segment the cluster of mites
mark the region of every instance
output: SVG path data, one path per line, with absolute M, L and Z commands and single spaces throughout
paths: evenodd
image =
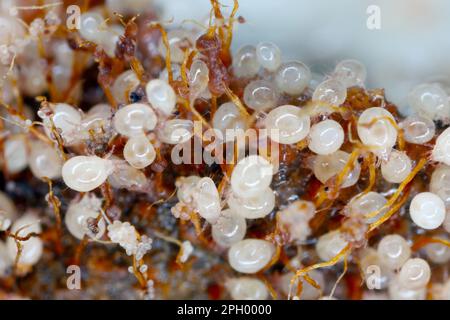
M 71 201 L 63 218 L 67 229 L 75 238 L 119 244 L 135 261 L 129 270 L 150 287 L 154 283 L 147 275 L 143 257 L 151 248 L 152 239 L 139 233 L 132 223 L 109 218 L 102 209 L 104 200 L 93 192 L 107 182 L 112 188 L 138 192 L 148 184 L 144 170 L 158 158 L 161 145 L 176 145 L 191 140 L 195 134 L 193 119 L 182 119 L 177 111 L 185 100 L 174 88 L 172 81 L 188 81 L 188 107 L 195 118 L 224 133 L 228 129 L 268 129 L 272 144 L 298 151 L 320 185 L 315 195 L 277 208 L 277 191 L 271 188 L 272 178 L 279 169 L 274 160 L 280 154 L 253 154 L 242 158 L 224 174 L 219 186 L 209 177 L 196 176 L 178 177 L 176 183 L 178 203 L 171 210 L 176 218 L 210 224 L 212 240 L 220 247 L 227 248 L 227 261 L 235 273 L 224 284 L 233 299 L 265 299 L 279 295 L 295 299 L 332 299 L 338 282 L 332 288 L 326 282 L 321 268 L 337 266 L 346 270 L 349 258 L 361 268 L 363 279 L 370 280 L 369 266 L 377 266 L 381 269 L 378 287 L 373 291 L 366 289 L 363 298 L 400 299 L 450 299 L 450 279 L 431 279 L 432 268 L 449 263 L 450 255 L 448 236 L 450 229 L 450 128 L 445 128 L 450 119 L 450 88 L 443 83 L 426 83 L 415 87 L 408 96 L 412 114 L 401 119 L 381 94 L 359 110 L 352 110 L 346 95 L 357 86 L 364 91 L 366 72 L 364 65 L 354 60 L 346 60 L 337 64 L 334 71 L 322 79 L 300 61 L 283 61 L 281 51 L 275 44 L 266 42 L 245 46 L 234 53 L 228 73 L 246 85 L 243 91 L 236 95 L 224 84 L 227 100 L 206 120 L 194 108 L 195 100 L 211 101 L 217 93 L 210 89 L 215 64 L 208 59 L 208 52 L 198 52 L 186 66 L 187 53 L 199 48 L 198 31 L 187 29 L 173 29 L 159 45 L 160 54 L 171 64 L 158 77 L 146 82 L 144 100 L 130 104 L 128 95 L 142 84 L 135 70 L 127 70 L 116 78 L 110 89 L 118 108 L 105 103 L 94 106 L 86 113 L 71 104 L 43 101 L 38 113 L 41 120 L 33 122 L 31 110 L 25 106 L 21 111 L 12 106 L 16 101 L 12 79 L 20 78 L 26 68 L 28 79 L 19 87 L 23 94 L 35 96 L 48 90 L 37 43 L 40 38 L 60 22 L 50 10 L 45 19 L 37 19 L 27 28 L 13 17 L 1 16 L 1 36 L 2 68 L 8 71 L 3 79 L 3 171 L 11 177 L 27 168 L 37 177 L 46 181 L 62 179 L 67 187 L 84 195 Z M 8 235 L 6 242 L 0 242 L 0 275 L 14 267 L 26 275 L 38 263 L 43 251 L 40 217 L 31 211 L 19 214 L 6 194 L 0 193 L 0 229 Z M 116 45 L 125 29 L 119 24 L 105 24 L 104 11 L 95 8 L 82 15 L 80 37 L 104 50 L 113 59 Z M 400 233 L 384 234 L 372 247 L 367 244 L 372 232 L 400 211 L 405 203 L 408 207 L 402 217 L 430 239 L 421 251 L 414 247 L 413 239 Z M 64 90 L 71 82 L 74 51 L 65 41 L 56 40 L 50 45 L 54 57 L 51 69 L 58 90 Z M 310 223 L 320 212 L 329 209 L 341 191 L 348 188 L 353 193 L 339 213 L 344 217 L 339 227 L 319 235 L 313 233 Z M 101 136 L 108 139 L 120 135 L 126 142 L 122 153 L 100 157 L 87 152 L 86 145 Z M 281 248 L 286 244 L 297 244 L 299 254 L 287 261 L 283 274 L 271 283 L 258 276 L 279 261 Z M 248 219 L 266 219 L 275 214 L 276 227 L 273 233 L 257 238 L 246 237 Z M 184 264 L 196 251 L 189 241 L 172 239 L 182 247 L 177 261 Z M 319 262 L 305 267 L 302 263 L 302 249 L 314 245 L 311 261 Z M 430 176 L 426 186 L 419 189 L 412 186 L 418 174 Z M 378 192 L 374 191 L 378 173 L 391 189 Z M 368 177 L 359 178 L 364 169 L 369 172 Z M 219 27 L 210 36 L 216 40 Z M 414 152 L 420 147 L 427 151 Z

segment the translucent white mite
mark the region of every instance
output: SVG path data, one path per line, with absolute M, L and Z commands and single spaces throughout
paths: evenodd
M 201 177 L 192 175 L 193 176 L 183 177 L 178 177 L 175 184 L 177 188 L 177 199 L 186 203 L 191 202 L 190 198 L 192 193 L 192 190 L 197 184 L 201 179 Z
M 175 107 L 176 103 L 176 96 L 174 91 L 172 87 L 165 81 L 158 79 L 153 79 L 147 83 L 146 88 L 147 99 L 153 107 L 161 112 L 166 115 L 170 115 L 173 111 Z
M 291 62 L 283 63 L 278 69 L 276 73 L 275 81 L 280 91 L 284 92 L 290 95 L 295 96 L 300 95 L 308 85 L 311 79 L 311 72 L 309 68 L 303 63 L 298 61 L 293 61 Z
M 205 177 L 200 179 L 196 184 L 196 188 L 192 195 L 196 210 L 198 211 L 199 215 L 211 223 L 215 223 L 219 217 L 221 210 L 221 206 L 220 197 L 217 188 L 214 183 L 214 181 L 210 178 Z
M 239 272 L 249 274 L 256 273 L 264 268 L 270 261 L 275 251 L 275 248 L 273 244 L 267 241 L 258 239 L 246 239 L 233 244 L 228 251 L 228 259 L 229 263 L 233 269 Z
M 426 296 L 426 288 L 423 287 L 418 289 L 410 289 L 406 288 L 402 285 L 401 284 L 398 276 L 391 281 L 390 281 L 388 289 L 389 296 L 391 300 L 425 300 Z
M 135 136 L 130 138 L 125 145 L 123 151 L 123 155 L 126 161 L 132 166 L 138 169 L 142 169 L 150 165 L 155 160 L 156 156 L 156 152 L 152 144 L 144 134 L 139 136 Z
M 115 114 L 113 120 L 113 125 L 116 131 L 121 134 L 130 137 L 135 136 L 139 136 L 146 132 L 154 129 L 157 123 L 157 117 L 155 113 L 150 106 L 140 103 L 135 103 L 126 106 L 118 110 Z
M 102 47 L 102 48 L 110 57 L 114 57 L 115 55 L 116 44 L 120 37 L 123 33 L 125 29 L 121 26 L 116 24 L 108 25 L 105 20 L 100 13 L 91 11 L 81 15 L 81 25 L 79 30 L 80 34 L 83 38 L 96 44 Z
M 450 127 L 449 127 L 440 134 L 437 139 L 434 147 L 432 153 L 432 159 L 439 162 L 443 163 L 449 166 L 450 166 Z
M 328 79 L 318 85 L 315 89 L 312 97 L 312 101 L 318 102 L 322 102 L 328 104 L 339 106 L 345 102 L 347 95 L 347 88 L 339 81 L 335 79 Z
M 114 25 L 107 26 L 103 32 L 99 43 L 109 57 L 115 57 L 116 47 L 117 47 L 117 43 L 122 35 L 123 35 L 125 30 L 123 26 L 116 24 L 112 24 Z
M 234 131 L 239 129 L 246 130 L 248 126 L 247 125 L 245 119 L 235 104 L 231 102 L 226 102 L 220 106 L 214 114 L 212 121 L 213 128 L 220 130 L 222 133 L 225 141 L 227 141 L 235 138 L 236 134 Z M 228 135 L 226 134 L 228 129 Z
M 176 63 L 182 63 L 184 59 L 184 50 L 187 48 L 192 47 L 193 43 L 195 43 L 195 38 L 193 32 L 189 30 L 183 29 L 174 29 L 167 32 L 167 39 L 169 43 L 171 60 Z M 166 55 L 166 47 L 161 38 L 159 45 L 159 51 L 164 58 Z
M 447 119 L 450 115 L 450 107 L 447 93 L 443 90 L 441 86 L 435 83 L 428 83 L 416 86 L 409 94 L 408 99 L 410 105 L 417 113 L 425 115 L 433 120 L 437 120 L 442 119 L 445 113 Z
M 269 294 L 268 290 L 265 284 L 260 280 L 255 278 L 245 277 L 240 277 L 226 280 L 225 286 L 229 292 L 232 299 L 235 300 L 265 300 L 268 298 Z
M 306 281 L 303 281 L 302 286 L 302 290 L 301 294 L 299 298 L 301 300 L 315 300 L 319 298 L 321 293 L 320 290 L 314 287 Z M 290 292 L 291 286 L 291 281 L 294 276 L 294 272 L 289 272 L 281 276 L 280 283 L 281 289 L 283 293 L 288 297 Z M 307 275 L 312 278 L 321 288 L 325 288 L 325 279 L 323 273 L 318 270 L 311 270 Z M 298 284 L 298 279 L 292 286 L 292 288 L 297 288 Z
M 79 192 L 88 192 L 98 187 L 105 182 L 112 169 L 110 161 L 94 156 L 75 156 L 64 163 L 62 170 L 62 176 L 65 183 L 69 188 Z
M 65 222 L 66 226 L 71 234 L 75 237 L 81 240 L 86 235 L 88 235 L 98 239 L 102 237 L 106 229 L 106 225 L 104 219 L 100 218 L 97 224 L 99 233 L 95 234 L 92 234 L 88 227 L 88 223 L 90 218 L 96 221 L 100 214 L 101 207 L 102 201 L 98 198 L 92 195 L 84 195 L 82 199 L 78 201 L 71 202 L 67 209 L 65 217 Z
M 260 42 L 256 47 L 256 56 L 258 61 L 263 68 L 271 72 L 276 71 L 280 67 L 281 63 L 281 51 L 278 46 L 271 42 Z
M 435 125 L 433 121 L 426 117 L 416 114 L 414 114 L 409 116 L 400 124 L 403 130 L 404 134 L 404 138 L 406 142 L 417 144 L 422 144 L 430 141 L 434 137 L 435 133 Z
M 96 43 L 100 43 L 102 39 L 102 25 L 104 20 L 102 16 L 98 13 L 94 12 L 88 12 L 81 15 L 80 22 L 80 27 L 79 31 L 81 36 L 85 39 L 92 42 Z
M 381 167 L 381 172 L 384 179 L 389 182 L 394 183 L 399 183 L 403 182 L 406 178 L 412 171 L 412 164 L 411 160 L 405 152 L 401 152 L 394 149 L 390 154 L 388 160 L 382 162 Z
M 20 241 L 22 249 L 18 263 L 22 266 L 27 267 L 34 265 L 40 260 L 43 252 L 43 243 L 41 239 L 34 236 L 25 241 Z M 15 234 L 17 232 L 19 237 L 25 237 L 31 233 L 42 233 L 41 225 L 38 218 L 34 215 L 28 213 L 16 220 L 11 228 L 11 232 Z M 7 243 L 7 247 L 10 258 L 15 261 L 18 251 L 16 243 L 14 239 L 8 236 Z
M 318 154 L 323 155 L 327 155 L 335 152 L 340 149 L 343 143 L 344 139 L 344 132 L 342 126 L 337 122 L 333 120 L 325 120 L 320 122 L 313 125 L 310 130 L 309 137 L 309 142 L 308 146 L 310 150 Z
M 272 140 L 282 144 L 291 144 L 296 143 L 306 138 L 310 130 L 310 117 L 307 115 L 302 113 L 301 109 L 292 105 L 282 105 L 270 111 L 265 120 L 265 125 Z M 271 134 L 275 132 L 277 134 Z
M 319 155 L 315 157 L 313 167 L 313 172 L 316 178 L 321 182 L 325 184 L 329 179 L 339 174 L 343 169 L 349 160 L 351 155 L 343 151 L 339 150 L 329 155 Z M 358 180 L 360 175 L 361 169 L 360 164 L 356 161 L 352 170 L 347 174 L 342 183 L 340 187 L 345 188 L 354 185 Z
M 209 72 L 207 64 L 201 60 L 198 59 L 193 61 L 189 71 L 189 89 L 191 97 L 196 97 L 204 91 L 208 87 L 209 77 Z
M 367 214 L 378 210 L 382 208 L 387 202 L 386 198 L 379 193 L 371 191 L 365 194 L 356 196 L 350 201 L 349 206 L 349 215 L 356 217 L 363 217 Z M 372 223 L 376 221 L 385 214 L 386 210 L 382 210 L 378 215 L 372 218 L 367 218 L 367 223 Z
M 379 256 L 382 263 L 392 270 L 397 270 L 410 258 L 411 254 L 411 250 L 409 245 L 405 239 L 402 236 L 395 234 L 391 235 L 388 235 L 382 238 L 378 245 L 377 250 Z
M 33 175 L 39 178 L 48 177 L 46 178 L 53 179 L 61 177 L 61 171 L 63 163 L 62 159 L 54 147 L 40 141 L 33 141 L 30 145 L 30 153 L 28 159 L 29 165 Z
M 180 64 L 172 63 L 171 68 L 173 79 L 174 80 L 180 80 L 182 79 L 181 74 L 181 66 Z M 167 82 L 169 81 L 167 68 L 165 68 L 160 72 L 159 77 L 159 79 L 163 80 Z M 199 61 L 201 60 L 196 60 L 192 63 L 194 64 L 195 61 Z
M 397 139 L 397 131 L 396 129 L 388 118 L 395 122 L 394 118 L 390 112 L 385 109 L 378 107 L 371 107 L 373 108 L 366 109 L 360 116 L 358 120 L 357 127 L 358 135 L 363 144 L 373 148 L 372 152 L 383 155 L 388 153 L 395 144 Z
M 376 285 L 380 286 L 376 289 L 385 289 L 389 283 L 389 282 L 394 276 L 394 272 L 384 264 L 378 253 L 375 249 L 368 247 L 369 248 L 364 248 L 361 252 L 359 264 L 368 288 L 372 288 Z M 378 278 L 374 279 L 374 266 L 377 267 L 380 272 Z M 376 280 L 377 283 L 373 282 Z
M 329 261 L 337 255 L 346 247 L 348 243 L 343 237 L 342 233 L 339 231 L 332 231 L 321 236 L 320 236 L 316 244 L 316 251 L 319 257 L 323 261 Z
M 450 260 L 450 248 L 447 246 L 443 244 L 439 243 L 433 243 L 426 245 L 424 249 L 425 253 L 430 261 L 436 264 L 447 264 Z M 443 239 L 448 240 L 448 237 L 444 235 L 437 237 Z
M 125 103 L 125 104 L 129 103 L 129 98 L 131 92 L 135 91 L 140 84 L 140 82 L 136 74 L 133 70 L 127 70 L 119 75 L 114 82 L 111 91 L 115 100 L 119 103 Z
M 309 221 L 314 217 L 316 209 L 314 203 L 309 201 L 301 200 L 297 200 L 278 212 L 277 215 L 280 223 L 289 233 L 290 239 L 293 240 L 305 241 L 311 233 L 309 225 Z
M 27 167 L 28 163 L 28 155 L 25 135 L 21 134 L 16 134 L 6 139 L 4 143 L 4 159 L 6 164 L 6 168 L 9 174 L 13 174 L 17 173 L 21 171 Z
M 416 195 L 412 200 L 410 206 L 409 211 L 411 218 L 415 224 L 424 229 L 431 230 L 438 228 L 444 221 L 446 213 L 445 205 L 443 200 L 436 195 L 430 192 L 423 192 Z
M 238 50 L 233 57 L 233 61 L 232 65 L 233 71 L 236 77 L 241 78 L 250 78 L 254 77 L 259 72 L 260 64 L 257 58 L 256 50 L 254 46 L 250 45 L 245 45 Z
M 194 124 L 191 120 L 179 119 L 172 119 L 164 122 L 162 129 L 158 131 L 158 136 L 162 142 L 170 144 L 180 144 L 190 140 L 193 135 Z
M 133 188 L 140 188 L 146 185 L 147 179 L 145 175 L 142 171 L 135 168 L 130 165 L 124 161 L 116 161 L 113 172 L 108 176 L 108 181 L 113 188 L 123 188 L 128 189 Z M 119 160 L 119 158 L 115 158 L 115 160 Z M 110 158 L 113 160 L 113 157 Z
M 217 220 L 212 226 L 212 237 L 215 242 L 219 245 L 223 247 L 229 247 L 235 243 L 239 242 L 245 237 L 247 226 L 245 218 L 238 214 L 232 209 L 226 209 L 221 212 L 220 216 Z
M 53 114 L 51 118 L 55 127 L 60 130 L 61 137 L 63 138 L 65 145 L 69 146 L 74 144 L 80 140 L 79 131 L 81 126 L 82 118 L 82 113 L 78 110 L 72 106 L 64 103 L 59 103 L 54 106 L 53 110 Z M 44 117 L 43 121 L 45 130 L 47 135 L 51 138 L 53 138 L 52 127 L 52 122 L 48 117 Z
M 429 187 L 431 192 L 439 196 L 445 203 L 446 207 L 450 207 L 450 166 L 445 165 L 440 163 L 433 172 L 431 176 Z
M 246 105 L 250 108 L 257 111 L 266 111 L 275 107 L 278 99 L 278 94 L 276 89 L 272 83 L 266 80 L 253 80 L 245 87 L 244 92 L 243 99 Z
M 256 196 L 261 192 L 267 189 L 272 181 L 273 167 L 267 160 L 260 156 L 252 155 L 239 161 L 232 172 L 231 181 L 231 187 L 234 193 L 242 197 L 249 197 Z
M 367 76 L 367 72 L 365 66 L 360 62 L 356 60 L 348 59 L 350 60 L 344 60 L 338 63 L 335 68 L 333 75 L 333 77 L 343 84 L 347 88 L 355 86 L 359 86 L 363 87 Z
M 407 260 L 401 268 L 398 280 L 400 285 L 408 289 L 416 290 L 425 287 L 428 283 L 430 279 L 431 275 L 431 271 L 428 263 L 424 260 L 420 258 L 412 258 Z
M 101 103 L 96 105 L 95 105 L 90 109 L 83 118 L 81 125 L 83 129 L 82 133 L 86 134 L 86 137 L 89 137 L 89 131 L 93 131 L 100 134 L 104 132 L 104 130 L 111 126 L 111 121 L 113 114 L 112 108 L 109 104 Z
M 275 206 L 275 194 L 271 188 L 267 188 L 255 196 L 251 197 L 240 197 L 239 195 L 232 193 L 228 199 L 228 205 L 238 214 L 247 219 L 255 219 L 262 218 L 269 214 L 273 210 Z

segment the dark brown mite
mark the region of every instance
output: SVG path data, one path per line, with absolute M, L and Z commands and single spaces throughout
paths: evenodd
M 221 59 L 221 42 L 217 35 L 213 34 L 213 35 L 206 33 L 198 38 L 196 42 L 196 47 L 199 52 L 205 57 L 204 59 L 208 66 L 209 72 L 209 83 L 208 87 L 212 94 L 216 96 L 221 96 L 225 91 L 225 85 L 228 86 L 230 81 L 230 76 L 225 65 L 224 64 Z

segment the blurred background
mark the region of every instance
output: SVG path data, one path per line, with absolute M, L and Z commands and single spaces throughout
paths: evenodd
M 416 84 L 438 78 L 450 77 L 450 1 L 446 0 L 265 0 L 240 0 L 238 15 L 245 17 L 246 23 L 236 25 L 234 41 L 234 49 L 246 44 L 256 44 L 261 41 L 272 41 L 282 49 L 284 59 L 296 59 L 307 63 L 312 70 L 324 74 L 331 72 L 338 61 L 345 58 L 353 58 L 362 61 L 368 68 L 368 87 L 385 87 L 387 97 L 401 108 L 402 112 L 407 113 L 406 97 L 410 89 Z M 209 15 L 210 5 L 209 0 L 153 0 L 159 6 L 165 20 L 173 19 L 176 25 L 187 19 L 194 19 L 200 22 L 206 22 Z M 369 29 L 366 22 L 376 22 L 377 14 L 373 11 L 367 12 L 369 5 L 379 7 L 380 29 Z M 232 8 L 232 0 L 221 0 L 221 4 L 229 6 L 228 11 Z

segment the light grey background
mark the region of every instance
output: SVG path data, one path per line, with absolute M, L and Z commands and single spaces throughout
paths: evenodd
M 306 63 L 314 70 L 325 74 L 331 71 L 336 62 L 344 58 L 355 58 L 364 62 L 368 69 L 368 87 L 386 87 L 387 96 L 404 110 L 407 106 L 405 98 L 411 87 L 432 77 L 450 74 L 450 1 L 446 0 L 240 0 L 239 14 L 247 20 L 245 24 L 237 25 L 233 45 L 234 49 L 245 44 L 255 44 L 261 41 L 273 41 L 281 48 L 285 59 L 297 59 Z M 164 20 L 174 19 L 175 25 L 186 19 L 194 19 L 205 23 L 211 6 L 209 0 L 153 0 L 161 7 Z M 381 10 L 381 30 L 369 30 L 366 25 L 369 16 L 366 12 L 369 5 L 378 5 Z M 222 0 L 221 3 L 231 6 L 224 11 L 231 10 L 232 0 Z

